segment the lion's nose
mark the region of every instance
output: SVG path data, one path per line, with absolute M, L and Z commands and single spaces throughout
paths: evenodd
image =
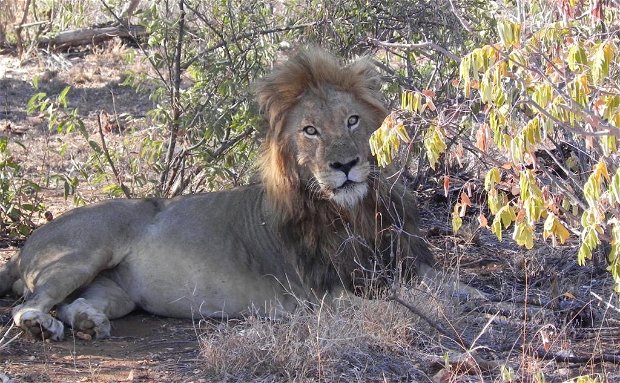
M 336 162 L 330 163 L 330 167 L 336 170 L 340 170 L 348 176 L 349 171 L 359 162 L 359 157 L 358 157 L 353 160 L 344 164 L 340 162 Z

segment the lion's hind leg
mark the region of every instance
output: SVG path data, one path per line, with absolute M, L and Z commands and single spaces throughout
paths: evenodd
M 115 282 L 110 279 L 100 275 L 79 294 L 79 297 L 70 303 L 59 305 L 57 313 L 59 318 L 65 323 L 71 326 L 78 335 L 83 338 L 95 338 L 99 339 L 109 337 L 111 328 L 110 324 L 110 320 L 124 316 L 135 309 L 136 305 L 122 288 Z

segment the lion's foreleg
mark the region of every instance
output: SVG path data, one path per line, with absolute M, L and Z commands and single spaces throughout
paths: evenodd
M 15 324 L 29 333 L 36 338 L 42 337 L 46 339 L 58 340 L 62 340 L 64 336 L 64 327 L 62 323 L 51 316 L 49 312 L 55 303 L 55 299 L 44 292 L 40 292 L 32 295 L 22 304 L 15 307 L 12 312 Z
M 97 276 L 100 271 L 108 266 L 111 255 L 100 252 L 85 252 L 75 251 L 58 253 L 44 246 L 24 250 L 21 256 L 22 279 L 25 284 L 26 290 L 32 294 L 26 294 L 24 303 L 13 308 L 13 316 L 15 324 L 30 333 L 36 338 L 42 337 L 57 340 L 62 339 L 64 327 L 61 322 L 49 315 L 50 310 L 77 290 L 87 285 Z M 81 255 L 88 253 L 88 257 Z

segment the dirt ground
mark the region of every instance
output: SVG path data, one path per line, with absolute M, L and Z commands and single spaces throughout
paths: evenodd
M 424 231 L 432 246 L 432 250 L 447 269 L 454 270 L 462 280 L 486 293 L 491 298 L 484 304 L 463 302 L 462 312 L 469 317 L 458 330 L 471 339 L 476 339 L 484 356 L 514 366 L 518 377 L 514 381 L 535 381 L 536 370 L 543 372 L 547 382 L 562 382 L 580 375 L 598 376 L 601 381 L 620 382 L 620 307 L 617 297 L 612 294 L 612 282 L 602 266 L 590 263 L 585 267 L 576 266 L 574 242 L 558 248 L 542 243 L 532 251 L 525 251 L 506 241 L 500 243 L 487 232 L 478 230 L 475 224 L 457 237 L 451 236 L 448 218 L 451 207 L 430 190 L 421 201 Z M 63 342 L 44 342 L 19 336 L 20 330 L 11 327 L 10 308 L 16 303 L 6 296 L 0 302 L 0 382 L 210 382 L 209 365 L 200 351 L 204 349 L 199 340 L 213 328 L 201 322 L 156 317 L 145 313 L 134 313 L 112 323 L 112 338 L 100 341 L 83 341 L 69 332 Z M 88 128 L 94 131 L 97 112 L 130 113 L 139 124 L 148 125 L 143 115 L 152 106 L 147 94 L 137 94 L 130 88 L 121 85 L 123 79 L 122 48 L 112 46 L 98 53 L 34 57 L 25 64 L 10 56 L 0 56 L 0 134 L 13 134 L 24 146 L 14 148 L 14 154 L 24 163 L 26 175 L 33 175 L 70 170 L 71 160 L 59 149 L 62 144 L 46 131 L 46 121 L 39 116 L 26 114 L 25 106 L 33 91 L 29 81 L 35 76 L 40 76 L 40 89 L 51 95 L 59 93 L 66 85 L 72 86 L 70 107 L 77 107 Z M 65 200 L 61 186 L 50 184 L 43 189 L 43 204 L 55 216 L 73 207 L 72 200 Z M 417 341 L 416 346 L 424 345 L 428 348 L 390 350 L 391 356 L 408 357 L 413 352 L 425 361 L 423 356 L 432 352 L 440 361 L 445 349 L 433 334 L 433 341 Z M 503 378 L 496 369 L 493 374 L 451 374 L 440 382 L 510 381 L 506 374 Z M 421 365 L 426 380 L 418 380 L 407 376 L 386 378 L 380 381 L 431 381 L 431 376 L 442 371 L 441 367 Z M 0 245 L 0 262 L 6 261 L 20 244 L 5 240 Z M 75 140 L 62 140 L 70 143 L 73 152 L 86 156 L 85 143 L 75 134 Z M 103 197 L 99 190 L 86 188 L 84 194 L 88 201 Z M 229 336 L 238 336 L 238 331 L 230 326 Z
M 47 342 L 21 337 L 0 352 L 0 381 L 27 382 L 205 382 L 199 356 L 198 330 L 191 321 L 157 317 L 143 313 L 135 313 L 131 315 L 113 322 L 113 337 L 100 341 L 83 341 L 69 333 L 67 339 L 61 342 Z M 10 306 L 13 302 L 3 298 L 0 302 L 0 314 L 4 327 L 10 322 Z M 19 333 L 16 328 L 5 335 L 9 338 Z

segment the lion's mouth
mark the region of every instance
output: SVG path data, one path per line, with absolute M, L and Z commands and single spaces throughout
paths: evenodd
M 351 180 L 346 180 L 342 185 L 336 188 L 336 190 L 347 190 L 355 188 L 359 183 Z
M 333 201 L 346 208 L 351 208 L 358 204 L 364 197 L 367 193 L 368 189 L 368 185 L 364 182 L 359 182 L 348 180 L 338 187 L 333 190 L 333 194 L 331 198 Z

